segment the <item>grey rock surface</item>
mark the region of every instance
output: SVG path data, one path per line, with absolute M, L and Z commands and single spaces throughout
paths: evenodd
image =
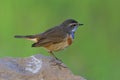
M 24 58 L 11 58 L 5 57 L 7 58 L 1 58 L 0 61 L 0 80 L 86 80 L 80 76 L 75 76 L 64 64 L 59 61 L 54 59 L 55 58 L 49 57 L 47 57 L 40 54 L 38 54 L 36 55 Z

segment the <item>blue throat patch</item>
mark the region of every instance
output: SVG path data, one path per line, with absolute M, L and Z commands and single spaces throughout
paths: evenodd
M 73 32 L 75 32 L 77 28 L 77 26 L 75 26 L 72 31 Z
M 77 25 L 71 32 L 70 34 L 74 40 L 74 32 L 76 31 L 77 27 Z
M 72 33 L 70 34 L 74 40 L 74 32 L 70 32 Z

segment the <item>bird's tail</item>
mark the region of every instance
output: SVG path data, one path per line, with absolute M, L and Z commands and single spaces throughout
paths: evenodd
M 18 38 L 23 38 L 36 42 L 38 41 L 38 38 L 34 35 L 20 36 L 22 35 L 16 35 L 13 37 Z
M 32 39 L 36 37 L 33 35 L 22 36 L 20 35 L 16 35 L 13 37 L 18 38 L 28 38 Z

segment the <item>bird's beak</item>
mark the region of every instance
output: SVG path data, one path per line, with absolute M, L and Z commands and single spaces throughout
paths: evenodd
M 79 24 L 81 23 L 77 24 L 80 26 L 85 25 L 83 24 Z

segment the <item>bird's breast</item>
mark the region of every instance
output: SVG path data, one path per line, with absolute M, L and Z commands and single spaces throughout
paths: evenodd
M 70 45 L 72 44 L 74 37 L 73 36 L 75 35 L 70 35 L 72 34 L 68 35 L 67 40 L 67 44 Z

